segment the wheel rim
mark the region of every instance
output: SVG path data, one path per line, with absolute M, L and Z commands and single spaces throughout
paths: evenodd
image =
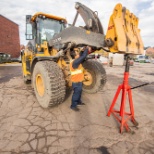
M 89 86 L 93 83 L 93 81 L 92 74 L 90 72 L 86 71 L 84 74 L 84 79 L 85 79 L 83 83 L 84 85 Z
M 42 74 L 37 74 L 36 79 L 36 87 L 37 91 L 40 96 L 43 96 L 44 94 L 45 89 L 43 79 L 41 75 Z

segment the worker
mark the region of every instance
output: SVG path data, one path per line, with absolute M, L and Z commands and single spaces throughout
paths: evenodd
M 84 103 L 82 103 L 81 99 L 82 87 L 82 83 L 84 79 L 84 77 L 82 63 L 85 59 L 89 52 L 91 52 L 91 47 L 87 46 L 88 47 L 83 48 L 81 52 L 79 54 L 78 50 L 74 50 L 71 52 L 71 56 L 73 60 L 70 64 L 71 79 L 72 83 L 73 93 L 72 98 L 72 102 L 70 108 L 73 110 L 78 111 L 80 110 L 76 107 L 79 105 L 84 105 Z

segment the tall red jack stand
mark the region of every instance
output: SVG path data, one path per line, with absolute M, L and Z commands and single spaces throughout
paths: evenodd
M 131 121 L 136 127 L 138 124 L 134 117 L 134 108 L 133 104 L 132 95 L 131 87 L 129 85 L 129 73 L 130 61 L 129 63 L 130 58 L 129 55 L 126 55 L 126 62 L 124 75 L 123 82 L 121 85 L 119 85 L 113 100 L 109 110 L 107 114 L 107 116 L 111 116 L 109 115 L 112 113 L 116 119 L 120 124 L 120 133 L 122 133 L 124 126 L 127 132 L 131 132 L 131 130 L 128 125 L 127 122 L 128 120 L 132 120 Z M 120 111 L 114 109 L 114 106 L 120 93 L 121 91 L 122 93 L 121 102 Z M 125 107 L 127 95 L 128 93 L 129 105 L 130 109 L 130 113 L 126 112 L 125 111 Z

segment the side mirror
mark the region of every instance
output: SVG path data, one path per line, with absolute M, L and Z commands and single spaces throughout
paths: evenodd
M 26 23 L 26 40 L 32 40 L 33 39 L 33 35 L 32 26 L 30 23 Z

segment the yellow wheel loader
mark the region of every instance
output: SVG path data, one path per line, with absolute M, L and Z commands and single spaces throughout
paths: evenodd
M 39 12 L 32 16 L 27 14 L 26 19 L 26 39 L 29 41 L 22 55 L 22 64 L 23 76 L 25 83 L 32 82 L 37 99 L 39 103 L 44 109 L 49 107 L 63 102 L 66 94 L 66 88 L 71 86 L 70 74 L 69 65 L 71 60 L 72 60 L 70 55 L 73 50 L 77 50 L 80 52 L 86 45 L 91 46 L 93 51 L 102 49 L 108 52 L 118 53 L 135 54 L 141 54 L 143 51 L 143 44 L 140 35 L 138 27 L 138 19 L 125 8 L 123 8 L 121 4 L 117 4 L 110 19 L 108 28 L 106 36 L 104 34 L 103 28 L 96 12 L 93 11 L 86 6 L 82 4 L 77 2 L 75 6 L 77 12 L 73 23 L 70 27 L 66 27 L 67 23 L 66 19 L 48 14 L 43 13 Z M 90 55 L 88 55 L 83 64 L 84 69 L 84 73 L 85 79 L 83 83 L 83 91 L 90 93 L 94 93 L 102 89 L 106 82 L 106 73 L 103 65 L 96 61 L 92 59 Z M 84 19 L 85 26 L 81 26 L 77 27 L 75 25 L 79 14 Z

